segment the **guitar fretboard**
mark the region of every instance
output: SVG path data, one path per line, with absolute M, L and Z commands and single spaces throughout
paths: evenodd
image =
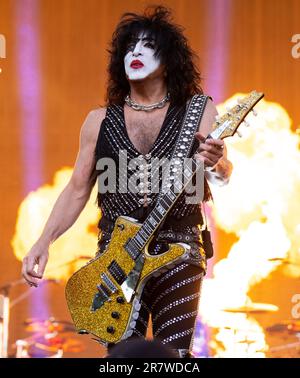
M 187 163 L 183 168 L 181 176 L 171 176 L 167 182 L 170 183 L 167 187 L 163 185 L 162 194 L 158 201 L 157 205 L 155 207 L 150 213 L 137 233 L 128 243 L 126 248 L 133 259 L 137 258 L 152 236 L 162 222 L 165 218 L 167 214 L 183 191 L 187 187 L 198 170 L 202 165 L 194 159 L 190 159 L 192 160 L 191 168 Z

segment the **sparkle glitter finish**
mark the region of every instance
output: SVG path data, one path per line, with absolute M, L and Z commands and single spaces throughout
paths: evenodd
M 133 330 L 135 323 L 136 312 L 140 310 L 140 305 L 138 301 L 139 296 L 145 284 L 152 274 L 162 269 L 167 269 L 169 265 L 173 266 L 175 262 L 181 262 L 185 260 L 189 257 L 189 246 L 182 243 L 174 244 L 169 244 L 169 250 L 163 254 L 154 256 L 148 253 L 148 245 L 144 251 L 145 261 L 137 287 L 135 299 L 133 303 L 117 303 L 117 297 L 123 297 L 121 286 L 113 279 L 109 272 L 108 268 L 112 261 L 116 261 L 122 268 L 127 276 L 134 267 L 134 262 L 124 247 L 128 239 L 133 237 L 141 227 L 141 224 L 124 217 L 118 217 L 113 231 L 111 240 L 103 254 L 90 261 L 82 268 L 72 275 L 66 286 L 66 298 L 69 309 L 76 328 L 78 332 L 84 331 L 93 335 L 99 338 L 101 343 L 115 343 L 121 340 Z M 97 285 L 104 283 L 100 277 L 104 272 L 117 288 L 116 292 L 110 294 L 109 299 L 96 311 L 91 311 L 91 307 L 94 297 L 97 292 Z M 119 319 L 111 317 L 113 312 L 119 312 Z M 124 228 L 118 226 L 124 225 Z

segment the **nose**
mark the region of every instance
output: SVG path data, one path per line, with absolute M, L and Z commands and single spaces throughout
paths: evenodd
M 137 56 L 140 55 L 141 51 L 142 43 L 142 41 L 138 41 L 140 42 L 137 42 L 134 48 L 133 52 L 133 56 Z

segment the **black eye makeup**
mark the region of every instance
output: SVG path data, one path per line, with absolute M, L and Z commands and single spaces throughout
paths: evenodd
M 130 52 L 128 51 L 133 51 L 136 45 L 139 41 L 139 39 L 136 39 L 129 42 L 126 49 L 126 53 Z M 155 48 L 155 43 L 153 39 L 150 40 L 145 38 L 144 40 L 143 38 L 143 45 L 146 47 L 153 49 Z
M 149 41 L 147 42 L 146 40 L 145 46 L 147 47 L 151 47 L 149 48 L 154 49 L 155 46 L 154 41 Z

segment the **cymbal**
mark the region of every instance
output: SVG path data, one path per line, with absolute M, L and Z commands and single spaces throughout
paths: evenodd
M 65 352 L 74 353 L 78 353 L 83 351 L 84 349 L 83 343 L 74 338 L 66 338 L 54 337 L 53 339 L 49 339 L 45 341 L 41 342 L 37 342 L 33 345 L 39 349 L 51 352 L 57 352 L 58 350 L 62 350 Z
M 273 262 L 281 262 L 283 264 L 295 265 L 299 265 L 299 262 L 292 261 L 291 259 L 279 257 L 275 257 L 273 258 L 269 258 L 268 261 Z
M 61 348 L 65 351 L 64 352 L 74 353 L 78 353 L 83 351 L 84 350 L 84 346 L 82 342 L 80 342 L 77 340 L 72 338 L 68 338 L 64 343 Z
M 63 337 L 59 334 L 54 332 L 53 334 L 49 333 L 37 334 L 32 337 L 17 341 L 23 341 L 25 346 L 28 350 L 29 355 L 36 356 L 42 356 L 46 357 L 50 353 L 58 353 L 59 351 L 73 353 L 78 353 L 83 351 L 84 347 L 83 343 L 75 338 L 67 337 Z M 15 343 L 13 348 L 17 348 L 17 343 Z
M 272 305 L 274 304 L 260 303 L 255 303 L 253 302 L 243 306 L 232 308 L 226 308 L 222 310 L 226 312 L 237 313 L 260 313 L 271 312 L 275 312 L 279 310 L 278 306 Z
M 253 340 L 243 339 L 245 340 L 238 341 L 238 343 L 242 343 L 251 344 L 256 342 L 258 340 Z
M 288 320 L 277 323 L 265 329 L 269 332 L 283 332 L 296 333 L 300 333 L 300 320 Z
M 270 352 L 281 351 L 286 349 L 295 348 L 299 349 L 300 345 L 300 342 L 296 342 L 294 343 L 290 343 L 282 345 L 278 345 L 270 348 L 269 350 Z
M 42 332 L 46 333 L 55 332 L 75 332 L 75 328 L 73 324 L 71 322 L 62 320 L 57 320 L 53 318 L 42 320 L 34 318 L 32 318 L 25 321 L 24 320 L 25 330 L 28 332 Z

